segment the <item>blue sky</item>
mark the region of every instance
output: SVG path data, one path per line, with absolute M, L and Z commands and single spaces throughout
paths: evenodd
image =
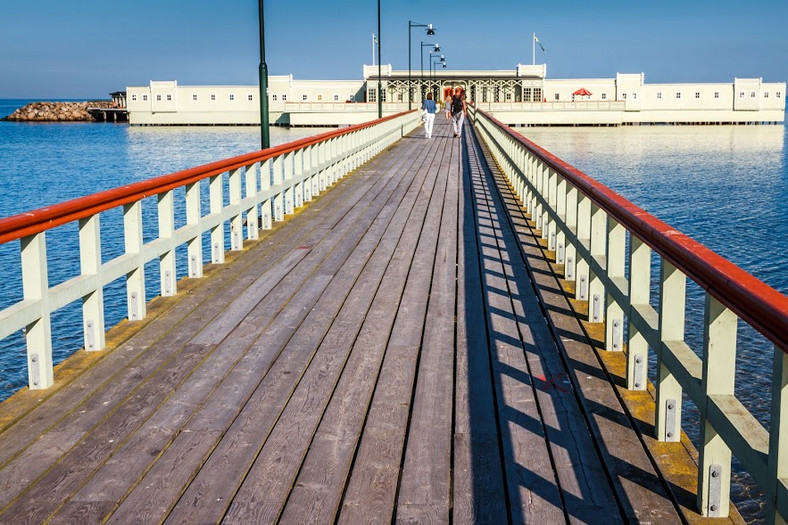
M 532 33 L 536 31 L 547 52 L 537 49 L 537 63 L 547 62 L 549 78 L 609 78 L 618 73 L 645 73 L 647 83 L 670 82 L 729 82 L 735 77 L 761 77 L 766 81 L 788 81 L 788 0 L 664 0 L 640 3 L 629 0 L 538 2 L 522 0 L 457 0 L 447 3 L 412 0 L 381 0 L 383 63 L 390 63 L 397 69 L 407 69 L 408 20 L 434 24 L 438 31 L 433 41 L 417 28 L 412 31 L 414 68 L 419 68 L 419 42 L 439 42 L 450 69 L 509 69 L 532 60 Z M 4 0 L 0 6 L 0 98 L 107 98 L 109 92 L 155 80 L 176 80 L 181 84 L 257 84 L 259 57 L 257 0 L 134 0 L 116 3 L 103 0 Z M 301 79 L 361 79 L 361 65 L 372 61 L 371 34 L 377 30 L 377 0 L 312 1 L 308 0 L 266 0 L 265 5 L 266 27 L 266 56 L 270 74 L 292 74 Z

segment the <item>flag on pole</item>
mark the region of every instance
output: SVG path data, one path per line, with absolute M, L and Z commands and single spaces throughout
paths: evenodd
M 533 38 L 534 40 L 540 47 L 543 52 L 546 52 L 544 47 L 538 38 L 536 34 L 533 34 Z

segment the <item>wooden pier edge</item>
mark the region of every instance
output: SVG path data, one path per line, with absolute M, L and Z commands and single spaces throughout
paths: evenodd
M 484 157 L 495 179 L 498 192 L 506 205 L 507 217 L 520 238 L 519 247 L 545 316 L 565 359 L 569 359 L 565 338 L 558 335 L 573 323 L 585 336 L 587 345 L 591 348 L 615 391 L 622 408 L 637 432 L 653 466 L 672 498 L 676 509 L 684 522 L 690 524 L 723 523 L 746 524 L 735 505 L 731 501 L 728 518 L 704 518 L 697 509 L 698 452 L 686 433 L 682 429 L 680 442 L 660 442 L 654 436 L 656 390 L 650 380 L 646 391 L 627 390 L 626 385 L 626 344 L 622 352 L 607 351 L 604 347 L 605 323 L 590 323 L 588 319 L 587 304 L 570 297 L 574 291 L 574 283 L 564 280 L 564 266 L 556 263 L 556 253 L 549 250 L 530 214 L 526 213 L 521 202 L 503 174 L 480 135 L 475 134 L 484 152 Z M 573 376 L 572 380 L 575 388 L 582 392 L 583 387 Z M 564 302 L 559 308 L 544 306 L 557 301 Z M 570 320 L 564 312 L 571 312 L 575 318 Z M 594 432 L 596 439 L 605 439 L 598 432 Z M 607 447 L 615 447 L 616 443 L 606 443 Z M 560 298 L 554 293 L 556 289 L 561 291 Z

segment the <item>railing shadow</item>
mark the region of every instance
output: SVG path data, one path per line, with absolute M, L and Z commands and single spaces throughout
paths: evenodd
M 516 234 L 510 231 L 504 204 L 496 193 L 492 175 L 475 140 L 464 138 L 462 165 L 462 260 L 465 270 L 464 280 L 457 284 L 463 287 L 466 327 L 467 358 L 472 484 L 475 522 L 521 523 L 547 519 L 601 523 L 623 522 L 622 516 L 635 516 L 629 502 L 617 502 L 602 468 L 597 474 L 601 479 L 594 481 L 586 470 L 588 460 L 566 463 L 566 455 L 556 459 L 554 450 L 563 450 L 576 457 L 582 453 L 572 426 L 545 422 L 544 411 L 559 410 L 574 395 L 567 372 L 550 372 L 540 354 L 549 350 L 542 340 L 534 340 L 526 327 L 532 322 L 533 306 L 523 306 L 534 292 L 524 268 L 512 269 L 522 262 Z M 570 487 L 562 485 L 556 472 L 557 468 L 573 470 L 565 477 L 586 480 Z M 648 472 L 637 471 L 629 466 L 634 483 L 653 483 Z M 540 373 L 531 373 L 528 360 L 536 359 L 545 368 Z M 577 373 L 597 373 L 593 368 L 580 366 Z M 617 418 L 617 414 L 600 412 L 600 417 Z M 512 397 L 512 393 L 526 393 L 530 398 Z M 489 255 L 497 250 L 501 258 Z M 593 487 L 600 482 L 608 488 Z

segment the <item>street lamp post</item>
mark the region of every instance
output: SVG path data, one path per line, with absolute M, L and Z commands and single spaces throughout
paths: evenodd
M 434 35 L 435 31 L 432 24 L 424 24 L 413 22 L 409 20 L 408 41 L 408 85 L 408 109 L 412 109 L 412 100 L 411 75 L 411 60 L 412 56 L 411 45 L 411 36 L 413 27 L 422 27 L 426 28 L 426 35 Z
M 436 56 L 431 56 L 434 54 L 430 52 L 430 85 L 433 90 L 434 88 L 435 78 L 437 78 L 437 74 L 436 70 L 437 68 L 437 64 L 442 63 L 444 68 L 446 68 L 446 63 L 444 55 Z M 435 97 L 437 101 L 437 93 L 434 93 Z
M 422 40 L 421 45 L 421 50 L 420 54 L 421 64 L 420 89 L 421 96 L 424 97 L 424 86 L 423 65 L 423 51 L 425 47 L 433 46 L 433 52 L 440 52 L 439 44 L 435 43 L 424 43 Z
M 264 11 L 263 0 L 259 0 L 259 12 L 260 56 L 259 74 L 260 104 L 261 130 L 261 141 L 262 149 L 270 148 L 269 118 L 267 89 L 268 77 L 267 66 L 265 60 L 264 20 Z
M 377 14 L 378 36 L 378 49 L 377 47 L 378 56 L 378 118 L 382 118 L 382 87 L 381 78 L 382 74 L 381 63 L 381 45 L 382 47 L 381 26 L 380 0 L 378 0 L 377 5 Z

